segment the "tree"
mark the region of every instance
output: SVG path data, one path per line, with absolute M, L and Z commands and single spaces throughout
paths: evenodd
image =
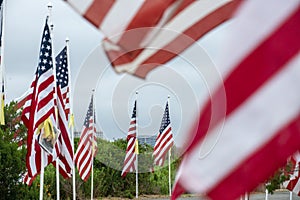
M 0 189 L 0 198 L 7 199 L 20 199 L 24 197 L 20 193 L 20 191 L 23 191 L 22 177 L 25 172 L 25 168 L 26 150 L 24 141 L 25 141 L 26 128 L 25 127 L 20 120 L 21 111 L 16 109 L 16 105 L 13 101 L 10 104 L 5 106 L 4 110 L 5 114 L 5 120 L 6 124 L 0 126 Z
M 282 185 L 285 181 L 289 180 L 290 176 L 290 174 L 293 174 L 293 165 L 289 160 L 285 166 L 280 168 L 267 180 L 266 185 L 266 189 L 267 189 L 269 193 L 273 194 L 276 189 L 280 189 Z

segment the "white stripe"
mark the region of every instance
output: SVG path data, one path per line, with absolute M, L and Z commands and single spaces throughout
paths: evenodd
M 285 1 L 287 3 L 281 3 L 281 1 L 276 1 L 268 0 L 266 1 L 260 1 L 261 11 L 259 12 L 255 1 L 245 1 L 245 2 L 237 14 L 243 13 L 237 17 L 232 19 L 233 24 L 226 27 L 222 30 L 222 35 L 226 37 L 226 40 L 222 40 L 225 41 L 219 45 L 222 46 L 226 46 L 226 52 L 233 52 L 229 54 L 220 51 L 220 57 L 214 60 L 219 67 L 221 74 L 225 77 L 232 69 L 235 66 L 239 63 L 241 59 L 245 57 L 250 52 L 254 50 L 257 46 L 257 44 L 262 42 L 275 29 L 282 23 L 289 14 L 299 6 L 299 1 L 295 0 L 291 0 Z M 276 10 L 276 15 L 274 15 L 274 10 Z M 244 30 L 242 35 L 241 30 Z M 238 47 L 238 51 L 236 50 Z
M 127 153 L 126 153 L 124 161 L 128 159 L 131 155 L 130 161 L 129 159 L 128 162 L 123 164 L 126 164 L 124 165 L 122 173 L 128 170 L 127 168 L 130 166 L 135 158 L 134 150 L 135 146 L 136 139 L 135 138 L 131 138 L 128 142 L 127 148 L 131 145 L 132 145 L 130 149 L 127 149 Z
M 73 164 L 73 160 L 71 156 L 73 151 L 72 149 L 68 149 L 66 142 L 64 138 L 62 138 L 62 154 L 66 159 L 68 163 L 68 164 L 72 169 Z M 67 142 L 71 145 L 70 147 L 72 148 L 70 137 L 69 131 L 66 120 L 66 117 L 60 100 L 58 100 L 58 106 L 59 114 L 61 117 L 62 122 L 64 127 L 67 132 L 67 137 L 66 139 L 70 142 Z
M 300 183 L 299 178 L 298 180 L 292 191 L 293 192 L 297 194 L 297 196 L 300 191 Z
M 105 35 L 112 36 L 114 36 L 110 38 L 114 43 L 117 43 L 122 35 L 124 31 L 133 18 L 143 4 L 145 0 L 136 0 L 133 2 L 135 3 L 122 0 L 117 0 L 113 5 L 110 10 L 105 17 L 101 25 L 101 29 L 104 33 Z
M 69 3 L 82 15 L 84 15 L 88 9 L 92 4 L 92 3 L 97 0 L 68 0 Z
M 36 113 L 34 117 L 34 125 L 35 127 L 33 128 L 37 128 L 40 124 L 36 124 L 36 122 L 42 118 L 45 114 L 53 108 L 53 104 L 50 102 L 43 107 L 37 112 Z M 54 119 L 53 123 L 55 121 Z M 35 129 L 34 131 L 36 131 Z M 53 116 L 53 113 L 52 114 Z
M 89 160 L 91 157 L 91 152 L 89 148 L 87 156 L 84 158 L 84 160 L 80 166 L 76 166 L 78 167 L 78 171 L 81 173 L 85 172 L 84 171 L 85 164 L 86 166 L 87 164 L 87 169 L 88 167 L 91 163 Z
M 35 160 L 35 155 L 36 157 L 35 152 L 36 152 L 35 149 L 35 141 L 36 141 L 33 136 L 31 147 L 31 153 L 29 157 L 30 169 L 33 176 L 36 174 L 37 174 L 37 170 Z
M 132 152 L 133 155 L 130 160 L 126 163 L 125 164 L 124 168 L 123 166 L 122 174 L 125 172 L 130 172 L 134 171 L 134 167 L 133 167 L 131 166 L 132 164 L 133 163 L 133 166 L 135 166 L 135 163 L 133 162 L 134 160 L 136 155 L 133 153 Z M 130 165 L 131 167 L 129 168 Z
M 165 10 L 163 15 L 159 22 L 157 23 L 156 27 L 159 28 L 163 27 L 163 25 L 167 22 L 174 12 L 182 2 L 183 1 L 176 1 Z M 159 31 L 159 29 L 152 29 L 143 40 L 140 45 L 140 47 L 144 47 L 149 43 L 152 41 L 152 40 L 156 35 Z
M 82 158 L 84 159 L 81 165 L 79 166 L 77 166 L 79 171 L 82 172 L 83 171 L 86 164 L 90 165 L 89 164 L 89 160 L 87 159 L 90 159 L 91 155 L 91 151 L 89 148 L 87 151 L 88 155 L 87 153 L 86 157 Z
M 37 86 L 40 86 L 41 82 L 42 83 L 51 77 L 55 77 L 53 75 L 53 70 L 51 69 L 49 69 L 43 73 L 38 79 L 37 84 Z M 53 82 L 54 84 L 54 79 Z
M 179 172 L 184 180 L 184 186 L 194 192 L 203 192 L 209 190 L 236 167 L 244 159 L 272 138 L 277 131 L 300 112 L 300 96 L 297 91 L 300 83 L 300 52 L 296 60 L 295 58 L 283 71 L 267 83 L 251 97 L 246 102 L 227 118 L 222 132 L 220 133 L 218 128 L 208 133 L 207 137 L 205 138 L 206 144 L 200 144 L 192 152 L 189 158 L 184 160 L 180 168 Z M 219 134 L 221 134 L 216 146 L 212 149 L 210 149 L 210 145 L 214 143 Z M 200 155 L 203 149 L 207 149 L 211 150 L 206 156 Z M 222 167 L 219 167 L 220 163 L 222 163 Z
M 163 156 L 164 154 L 167 150 L 167 149 L 171 148 L 173 141 L 171 138 L 167 144 L 163 146 L 163 149 L 162 147 L 158 153 L 159 153 L 157 156 L 157 158 L 165 159 L 164 158 Z
M 170 138 L 168 137 L 172 137 L 172 132 L 171 130 L 170 123 L 164 130 L 159 139 L 157 142 L 158 143 L 160 143 L 155 152 L 154 150 L 155 155 L 156 154 L 160 151 L 161 151 L 161 149 L 163 145 L 167 140 L 168 139 Z M 171 138 L 172 139 L 168 142 L 172 142 L 174 140 Z M 168 134 L 165 132 L 169 131 L 169 133 Z
M 54 96 L 53 93 L 54 95 L 53 91 L 54 93 L 54 86 L 53 84 L 49 84 L 44 90 L 40 91 L 38 95 L 37 100 L 36 102 L 38 103 L 42 101 L 42 100 L 50 94 L 52 93 L 52 96 Z M 48 102 L 52 102 L 54 106 L 54 100 L 53 98 Z M 36 88 L 39 89 L 41 88 Z
M 81 169 L 82 165 L 81 166 L 79 165 L 82 160 L 87 159 L 88 156 L 84 157 L 83 157 L 87 152 L 89 156 L 90 150 L 90 141 L 87 142 L 87 143 L 80 146 L 80 149 L 77 151 L 78 153 L 76 153 L 76 158 L 78 157 L 77 167 Z M 82 150 L 80 154 L 79 154 L 79 150 L 80 150 Z
M 86 179 L 87 176 L 91 169 L 92 165 L 89 165 L 81 176 L 81 177 L 83 180 Z
M 44 160 L 43 166 L 44 168 L 48 166 L 49 162 L 48 155 L 46 152 L 47 151 L 41 150 L 42 151 L 41 156 L 43 156 L 43 162 Z
M 177 15 L 168 23 L 159 30 L 159 33 L 148 46 L 149 48 L 145 49 L 132 63 L 121 65 L 116 68 L 117 72 L 128 71 L 134 73 L 141 63 L 142 63 L 157 52 L 157 51 L 162 49 L 166 45 L 171 42 L 198 21 L 216 9 L 222 6 L 228 2 L 228 0 L 204 0 L 200 1 L 196 1 L 190 5 Z

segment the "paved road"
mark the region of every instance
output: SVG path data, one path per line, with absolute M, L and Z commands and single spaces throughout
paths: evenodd
M 268 196 L 268 200 L 290 200 L 290 193 L 287 191 L 278 191 L 273 194 L 274 195 L 269 194 Z M 249 195 L 249 200 L 265 200 L 266 198 L 266 197 L 265 193 L 253 193 Z M 198 198 L 200 197 L 191 196 L 193 197 L 183 197 L 178 199 L 181 200 L 206 200 L 208 199 L 202 198 Z M 138 199 L 143 199 L 147 200 L 151 199 L 160 200 L 167 200 L 170 198 L 149 198 L 141 197 Z M 300 200 L 300 197 L 294 194 L 293 195 L 292 200 Z M 240 200 L 239 198 L 238 200 Z

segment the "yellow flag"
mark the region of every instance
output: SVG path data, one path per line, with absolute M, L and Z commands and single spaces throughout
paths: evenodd
M 0 110 L 1 108 L 0 113 L 0 123 L 1 125 L 5 125 L 5 121 L 4 110 L 4 95 L 5 94 L 1 93 L 1 105 L 0 106 L 1 106 Z
M 48 137 L 55 138 L 55 133 L 54 133 L 52 121 L 51 122 L 50 118 L 47 118 L 44 123 L 44 133 L 43 137 L 47 138 Z
M 43 128 L 43 132 L 44 130 L 42 137 L 45 138 L 49 137 L 50 136 L 51 138 L 55 138 L 55 133 L 52 122 L 50 119 L 51 118 L 47 118 L 44 122 L 40 124 L 37 130 L 37 134 L 40 134 L 41 129 Z
M 69 126 L 70 129 L 72 127 L 73 129 L 74 125 L 74 114 L 71 114 L 68 126 Z
M 139 154 L 138 140 L 136 138 L 135 147 L 135 154 Z

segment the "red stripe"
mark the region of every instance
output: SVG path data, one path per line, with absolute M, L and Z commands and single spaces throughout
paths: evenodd
M 156 53 L 141 64 L 138 68 L 134 75 L 144 78 L 149 71 L 172 59 L 182 52 L 188 47 L 211 30 L 231 17 L 236 8 L 241 1 L 239 0 L 234 0 L 217 9 L 196 23 L 185 31 L 171 42 L 162 48 Z M 117 68 L 120 65 L 132 62 L 137 56 L 141 51 L 140 47 L 136 45 L 125 44 L 122 40 L 122 44 L 118 47 L 122 48 L 118 51 L 111 50 L 105 51 L 112 65 Z M 183 2 L 180 9 L 177 11 L 179 12 L 193 2 L 189 0 Z M 126 34 L 130 35 L 131 34 L 135 36 L 140 31 L 133 31 Z M 105 40 L 106 43 L 110 43 L 109 40 Z M 128 39 L 129 44 L 130 43 L 132 39 Z
M 172 135 L 168 135 L 170 136 L 168 138 L 160 149 L 158 153 L 156 154 L 156 158 L 154 159 L 158 159 L 158 161 L 155 163 L 158 165 L 163 166 L 165 159 L 165 157 L 169 150 L 173 145 L 173 142 L 171 143 L 167 146 L 167 143 L 172 140 L 173 140 Z M 160 160 L 161 160 L 161 164 L 159 164 L 159 160 Z M 164 149 L 166 146 L 166 148 L 163 152 L 163 147 Z
M 63 162 L 65 166 L 64 170 L 63 168 L 59 171 L 63 171 L 66 170 L 66 173 L 70 173 L 71 169 L 73 165 L 73 162 L 69 163 L 65 156 L 66 156 L 67 153 L 73 161 L 73 150 L 70 139 L 66 126 L 61 118 L 62 117 L 60 113 L 59 116 L 59 126 L 61 130 L 61 132 L 60 136 L 59 136 L 62 141 L 62 145 L 61 149 L 63 150 L 59 157 L 62 162 Z M 60 103 L 59 105 L 61 105 Z
M 234 170 L 217 185 L 208 192 L 208 196 L 213 200 L 221 199 L 226 200 L 236 199 L 248 189 L 248 192 L 252 191 L 257 185 L 257 183 L 263 183 L 266 179 L 272 175 L 272 172 L 276 171 L 280 167 L 286 165 L 286 158 L 288 157 L 298 150 L 299 150 L 300 133 L 300 115 L 291 120 L 287 125 L 277 132 L 273 138 L 263 146 L 257 150 L 251 155 L 240 163 Z M 274 162 L 274 157 L 276 158 L 276 162 Z M 235 188 L 233 190 L 229 188 Z M 227 191 L 230 189 L 230 192 Z
M 132 161 L 128 166 L 128 167 L 123 169 L 121 176 L 124 177 L 126 176 L 127 172 L 131 172 L 135 171 L 135 165 L 136 157 L 134 157 Z M 124 162 L 124 166 L 125 168 L 125 164 Z
M 295 42 L 299 41 L 300 30 L 298 27 L 300 19 L 300 9 L 298 8 L 288 19 L 284 21 L 282 25 L 259 46 L 239 64 L 237 66 L 233 72 L 228 76 L 224 83 L 224 85 L 226 92 L 226 116 L 230 115 L 238 107 L 260 87 L 282 69 L 289 60 L 299 52 L 300 45 L 295 45 Z M 221 121 L 224 116 L 219 112 L 217 110 L 224 110 L 223 105 L 224 94 L 223 92 L 223 88 L 221 85 L 212 96 L 212 98 L 205 105 L 198 124 L 198 130 L 187 151 L 191 151 L 202 139 L 207 132 L 209 127 L 212 128 Z M 211 109 L 216 110 L 214 113 L 215 118 L 212 118 Z M 276 44 L 276 48 L 272 47 Z M 243 80 L 243 84 L 239 83 Z
M 171 129 L 170 125 L 169 128 L 164 132 L 158 136 L 158 140 L 157 138 L 154 148 L 154 150 L 158 149 L 162 149 L 170 139 L 170 135 L 172 139 L 172 134 L 169 134 L 171 130 Z M 163 140 L 168 136 L 168 140 L 166 140 L 162 145 Z
M 113 5 L 115 1 L 116 0 L 94 0 L 92 4 L 88 9 L 84 15 L 84 17 L 94 25 L 94 26 L 99 27 L 100 27 L 101 24 L 106 15 L 110 10 L 110 9 Z
M 154 151 L 157 150 L 161 142 L 160 137 L 161 139 L 161 135 L 159 132 L 156 139 L 156 142 L 154 146 Z
M 48 91 L 50 90 L 45 90 L 50 86 L 52 86 L 53 90 L 52 88 L 51 91 L 54 90 L 54 77 L 52 74 L 49 78 L 48 76 L 47 79 L 42 82 L 39 80 L 37 83 L 37 85 L 35 89 L 36 89 L 35 93 L 37 96 L 41 95 L 41 92 L 46 91 L 50 92 Z
M 176 200 L 179 196 L 185 192 L 185 190 L 183 186 L 181 185 L 179 181 L 174 185 L 174 187 L 172 192 L 172 196 L 169 198 L 172 200 Z
M 19 101 L 17 103 L 16 109 L 20 109 L 24 107 L 22 106 L 24 106 L 26 101 L 27 101 L 27 97 L 23 98 L 25 99 L 22 99 Z
M 171 18 L 172 19 L 177 15 L 191 4 L 196 1 L 194 0 L 186 0 L 182 1 L 180 5 L 176 11 L 176 13 L 175 11 Z
M 86 158 L 88 158 L 88 160 L 84 166 L 80 171 L 80 175 L 83 180 L 86 181 L 88 181 L 86 180 L 90 177 L 89 176 L 91 170 L 92 160 L 93 159 L 91 155 L 90 155 Z M 84 177 L 83 178 L 83 174 L 87 171 L 88 171 L 87 175 Z M 91 153 L 90 151 L 89 153 Z
M 293 191 L 295 187 L 299 180 L 299 176 L 298 176 L 294 179 L 289 181 L 289 182 L 286 188 L 287 189 L 291 191 Z
M 138 68 L 135 74 L 140 77 L 145 78 L 148 72 L 164 63 L 168 62 L 182 52 L 196 41 L 198 40 L 207 33 L 211 30 L 225 21 L 232 17 L 232 14 L 236 9 L 240 2 L 240 0 L 234 0 L 217 9 L 206 16 L 193 25 L 168 44 L 155 53 L 155 54 L 143 62 Z
M 87 140 L 86 138 L 85 143 L 81 144 L 80 144 L 79 148 L 80 147 L 77 151 L 76 154 L 75 161 L 77 164 L 77 166 L 80 166 L 85 157 L 87 152 L 89 151 L 89 146 L 91 145 L 90 138 L 91 137 L 87 137 Z M 77 160 L 80 158 L 78 157 L 81 157 L 81 161 Z M 88 148 L 85 149 L 85 147 L 88 147 Z M 81 155 L 84 154 L 83 156 Z
M 134 151 L 126 151 L 126 159 L 124 161 L 124 166 L 128 163 L 129 163 L 133 156 L 134 158 L 135 154 Z
M 35 123 L 34 126 L 34 131 L 37 129 L 40 124 L 41 124 L 52 115 L 54 116 L 55 110 L 53 106 L 51 109 L 46 112 L 48 113 L 46 113 L 42 116 L 37 116 L 39 117 Z
M 166 9 L 176 1 L 174 0 L 163 0 L 165 1 L 157 0 L 153 0 L 149 1 L 145 1 L 126 28 L 119 42 L 118 41 L 118 45 L 122 47 L 125 51 L 139 49 L 141 43 L 145 37 L 151 29 L 145 28 L 143 27 L 155 27 L 160 20 Z M 136 58 L 138 51 L 133 51 L 135 52 L 131 52 L 131 54 L 132 58 Z M 137 29 L 139 30 L 135 31 L 129 31 L 127 30 Z
M 89 129 L 85 127 L 82 132 L 80 138 L 78 146 L 82 143 L 87 134 L 89 134 Z
M 89 155 L 91 152 L 89 147 L 88 149 L 83 152 L 84 153 L 81 159 L 77 165 L 78 168 L 82 170 L 79 171 L 82 171 L 83 167 L 82 166 L 84 162 L 88 157 L 89 160 L 90 155 Z
M 52 103 L 54 106 L 54 99 L 53 101 L 54 95 L 54 90 L 53 90 L 46 95 L 48 96 L 43 96 L 43 98 L 39 100 L 38 104 L 37 105 L 37 112 L 38 112 L 46 106 L 47 104 Z M 41 98 L 40 96 L 39 98 Z
M 159 142 L 157 146 L 158 147 L 156 148 L 161 147 L 162 149 L 163 145 L 164 147 L 167 141 L 165 141 L 161 146 L 161 144 L 166 137 L 169 136 L 170 136 L 169 132 L 170 134 L 171 130 L 171 127 L 169 125 L 167 130 L 163 130 L 165 131 L 161 134 L 160 135 Z M 171 135 L 172 136 L 172 133 Z

